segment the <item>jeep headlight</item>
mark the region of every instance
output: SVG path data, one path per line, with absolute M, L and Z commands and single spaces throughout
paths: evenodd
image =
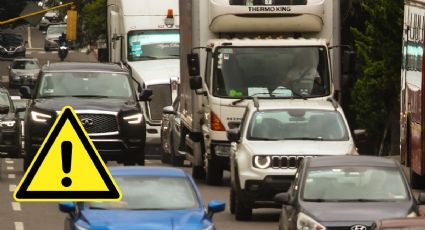
M 254 167 L 262 169 L 266 169 L 266 168 L 270 167 L 271 161 L 271 157 L 269 156 L 254 156 L 253 163 L 254 163 Z
M 32 120 L 37 122 L 41 122 L 43 123 L 47 121 L 47 119 L 50 119 L 51 117 L 51 115 L 41 113 L 33 111 L 31 111 L 31 116 Z
M 15 126 L 16 122 L 17 121 L 11 120 L 7 120 L 5 121 L 0 121 L 0 126 L 3 127 L 11 127 Z
M 142 121 L 143 115 L 140 113 L 137 114 L 128 116 L 122 118 L 125 120 L 130 124 L 140 124 Z
M 325 227 L 316 221 L 312 218 L 303 213 L 300 212 L 298 215 L 297 222 L 297 229 L 300 230 L 322 230 L 326 229 Z

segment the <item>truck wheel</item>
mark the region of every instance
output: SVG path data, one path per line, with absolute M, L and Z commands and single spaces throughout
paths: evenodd
M 207 163 L 206 172 L 206 181 L 208 185 L 220 185 L 222 181 L 223 175 L 223 168 L 221 164 L 217 160 L 213 159 L 209 159 Z
M 411 168 L 410 171 L 410 183 L 412 188 L 414 189 L 418 189 L 422 190 L 425 189 L 425 176 L 423 176 L 416 174 Z
M 203 167 L 201 166 L 192 166 L 192 177 L 195 179 L 204 179 L 205 177 L 205 171 Z
M 235 202 L 236 194 L 233 188 L 231 188 L 230 191 L 230 196 L 229 203 L 230 203 L 229 205 L 231 214 L 235 214 Z
M 246 221 L 251 220 L 252 216 L 252 208 L 249 207 L 244 204 L 239 197 L 235 194 L 235 219 L 239 221 Z

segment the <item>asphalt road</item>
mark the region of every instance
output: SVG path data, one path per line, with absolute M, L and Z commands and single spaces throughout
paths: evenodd
M 59 212 L 57 203 L 41 203 L 37 202 L 31 203 L 18 203 L 13 200 L 13 191 L 23 175 L 22 166 L 22 160 L 18 159 L 1 159 L 0 164 L 0 230 L 44 230 L 63 229 L 65 214 Z M 218 229 L 242 229 L 246 230 L 255 229 L 260 229 L 264 230 L 273 229 L 277 229 L 278 222 L 279 210 L 275 209 L 266 209 L 254 211 L 253 221 L 247 222 L 237 222 L 230 213 L 228 205 L 229 193 L 229 175 L 226 174 L 223 186 L 208 186 L 202 181 L 197 182 L 202 197 L 206 204 L 209 200 L 221 200 L 226 202 L 226 208 L 225 212 L 219 213 L 214 216 L 214 221 Z M 42 65 L 48 62 L 59 62 L 57 52 L 45 52 L 43 48 L 44 40 L 44 35 L 36 28 L 19 27 L 15 29 L 15 32 L 21 32 L 25 38 L 30 34 L 27 47 L 27 57 L 37 57 Z M 71 51 L 65 61 L 71 61 L 92 62 L 97 61 L 93 53 L 88 54 L 83 50 Z M 11 62 L 8 60 L 0 60 L 0 81 L 3 86 L 8 87 L 8 71 L 7 67 Z M 147 166 L 158 166 L 162 165 L 160 161 L 152 160 L 147 160 Z M 19 95 L 18 89 L 10 89 L 12 95 Z M 191 168 L 185 167 L 184 170 L 190 172 Z M 107 165 L 109 166 L 117 165 L 113 162 Z

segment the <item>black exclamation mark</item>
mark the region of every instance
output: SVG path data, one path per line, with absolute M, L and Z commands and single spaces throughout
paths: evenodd
M 67 174 L 71 171 L 71 167 L 72 151 L 72 143 L 69 141 L 63 141 L 61 145 L 62 161 L 62 168 L 64 173 Z M 65 187 L 69 187 L 72 183 L 72 182 L 71 178 L 68 177 L 64 177 L 62 180 L 62 185 Z

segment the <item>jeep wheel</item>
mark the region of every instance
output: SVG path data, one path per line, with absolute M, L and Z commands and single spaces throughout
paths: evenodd
M 209 159 L 208 161 L 207 159 L 206 176 L 206 181 L 208 185 L 219 185 L 222 183 L 223 173 L 223 168 L 221 164 L 217 160 L 213 159 Z
M 205 171 L 203 167 L 201 166 L 192 166 L 192 177 L 195 179 L 204 179 L 205 177 Z
M 235 194 L 235 219 L 239 221 L 246 221 L 251 220 L 252 216 L 252 208 L 249 207 L 244 204 L 239 197 Z

